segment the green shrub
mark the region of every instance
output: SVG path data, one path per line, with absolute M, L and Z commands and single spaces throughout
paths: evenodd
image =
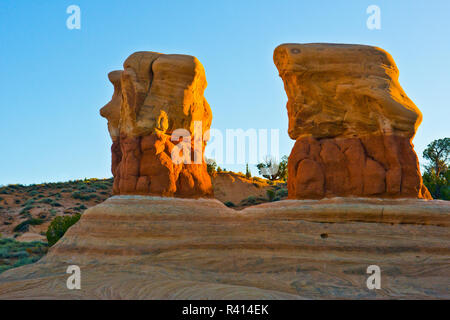
M 243 201 L 245 201 L 249 203 L 256 203 L 257 198 L 254 196 L 249 196 L 248 198 Z
M 287 188 L 282 188 L 276 191 L 276 196 L 280 198 L 283 198 L 288 196 L 288 192 Z
M 34 199 L 30 199 L 28 200 L 23 204 L 26 206 L 30 206 L 34 204 L 35 202 L 35 200 Z
M 81 214 L 76 214 L 72 216 L 57 217 L 52 221 L 46 233 L 46 235 L 48 242 L 49 246 L 53 246 L 66 232 L 69 228 L 77 222 L 81 218 Z
M 240 204 L 244 206 L 254 205 L 259 204 L 266 202 L 267 202 L 267 198 L 258 197 L 252 196 L 250 196 L 246 199 L 242 200 Z
M 233 202 L 229 201 L 228 201 L 224 203 L 227 207 L 235 207 L 236 206 Z
M 54 200 L 49 198 L 47 198 L 40 200 L 39 203 L 50 204 L 51 204 L 55 201 Z
M 22 222 L 13 229 L 14 232 L 25 232 L 29 230 L 29 225 L 39 225 L 43 223 L 44 221 L 41 219 L 36 218 L 32 218 Z
M 267 193 L 267 198 L 268 196 L 269 201 L 273 201 L 275 197 L 275 191 L 271 189 L 269 189 L 265 192 Z
M 98 183 L 94 183 L 92 186 L 97 189 L 106 190 L 107 190 L 111 187 L 107 185 L 106 184 L 97 182 Z
M 39 260 L 41 258 L 39 257 L 24 257 L 20 259 L 14 263 L 13 267 L 18 267 L 29 264 L 33 263 Z
M 76 191 L 72 193 L 72 198 L 77 199 L 83 200 L 86 201 L 90 200 L 94 198 L 98 198 L 99 197 L 95 194 L 83 194 L 83 193 L 79 191 Z
M 42 242 L 36 241 L 25 243 L 19 242 L 13 239 L 5 238 L 0 240 L 0 273 L 4 271 L 12 268 L 21 266 L 27 264 L 33 263 L 39 260 L 47 251 L 47 244 Z
M 27 251 L 23 250 L 21 251 L 15 252 L 10 254 L 11 259 L 12 258 L 15 258 L 20 259 L 29 257 L 29 253 Z
M 26 206 L 22 208 L 22 209 L 19 213 L 19 215 L 26 215 L 30 214 L 30 210 L 34 207 L 30 205 L 26 205 Z

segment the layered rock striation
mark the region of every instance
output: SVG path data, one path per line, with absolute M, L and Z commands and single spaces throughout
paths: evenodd
M 282 299 L 448 299 L 450 240 L 448 229 L 450 225 L 450 205 L 445 201 L 426 201 L 419 199 L 358 199 L 340 198 L 316 200 L 287 200 L 269 203 L 236 211 L 213 199 L 189 199 L 143 196 L 115 196 L 86 211 L 79 222 L 68 230 L 62 239 L 50 249 L 48 254 L 37 263 L 9 270 L 0 275 L 0 299 Z M 381 290 L 368 290 L 366 283 L 368 276 L 366 268 L 371 265 L 380 266 L 382 274 Z M 69 290 L 66 285 L 69 275 L 66 271 L 71 264 L 81 268 L 81 290 Z
M 287 108 L 289 120 L 289 136 L 296 141 L 289 158 L 288 169 L 288 183 L 289 197 L 293 199 L 309 199 L 338 196 L 353 196 L 399 198 L 432 198 L 422 181 L 417 157 L 413 148 L 412 140 L 422 119 L 422 113 L 407 96 L 398 82 L 399 73 L 396 65 L 390 54 L 379 48 L 360 45 L 330 44 L 283 44 L 276 48 L 274 54 L 274 61 L 284 85 L 288 97 Z
M 203 155 L 207 140 L 207 133 L 211 125 L 212 115 L 210 108 L 203 94 L 207 84 L 203 66 L 195 57 L 186 55 L 168 55 L 152 52 L 136 52 L 126 59 L 123 71 L 113 71 L 108 76 L 114 87 L 112 100 L 101 109 L 101 115 L 108 119 L 108 129 L 113 142 L 112 147 L 112 172 L 114 176 L 114 194 L 131 194 L 185 197 L 211 197 L 213 193 L 210 177 L 207 173 Z

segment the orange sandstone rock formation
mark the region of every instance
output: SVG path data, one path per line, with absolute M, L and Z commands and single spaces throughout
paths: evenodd
M 411 142 L 422 119 L 422 113 L 407 96 L 398 82 L 399 73 L 393 58 L 384 50 L 372 46 L 336 44 L 283 44 L 276 48 L 274 54 L 274 62 L 283 81 L 288 98 L 289 134 L 296 142 L 289 158 L 288 169 L 288 183 L 289 197 L 293 199 L 308 199 L 339 196 L 351 196 L 432 199 L 422 181 L 418 161 Z
M 206 142 L 203 138 L 211 124 L 212 114 L 209 106 L 203 94 L 207 84 L 202 64 L 195 57 L 184 55 L 168 55 L 152 52 L 136 52 L 126 59 L 123 71 L 113 71 L 108 76 L 114 87 L 112 100 L 101 109 L 101 115 L 108 119 L 108 129 L 113 142 L 112 147 L 112 172 L 114 176 L 114 194 L 132 194 L 186 197 L 211 197 L 213 192 L 210 177 L 207 172 L 203 157 Z M 172 153 L 180 157 L 181 161 L 173 161 Z M 185 146 L 191 146 L 190 151 L 181 146 L 180 141 Z M 173 139 L 172 134 L 178 135 Z

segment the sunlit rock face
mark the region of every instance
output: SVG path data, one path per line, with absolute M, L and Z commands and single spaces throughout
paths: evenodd
M 411 142 L 422 119 L 422 113 L 407 96 L 398 82 L 399 73 L 393 58 L 384 50 L 372 46 L 337 44 L 283 44 L 276 48 L 274 54 L 274 62 L 283 81 L 288 98 L 289 135 L 296 142 L 289 158 L 288 171 L 288 183 L 289 197 L 293 199 L 303 199 L 339 196 L 390 197 L 397 198 L 432 198 L 422 182 L 418 161 Z
M 112 172 L 114 176 L 114 193 L 187 197 L 212 197 L 212 185 L 203 158 L 206 141 L 203 137 L 210 127 L 212 119 L 211 110 L 203 94 L 207 84 L 203 66 L 196 57 L 185 55 L 168 55 L 152 52 L 136 52 L 126 59 L 123 71 L 113 71 L 108 76 L 114 87 L 112 100 L 101 109 L 101 115 L 108 119 L 108 129 L 113 142 L 112 149 Z M 176 151 L 183 149 L 179 146 L 174 150 L 181 141 L 191 146 L 191 154 Z M 173 161 L 172 152 L 190 159 L 190 161 Z M 171 135 L 178 132 L 185 137 L 172 139 Z

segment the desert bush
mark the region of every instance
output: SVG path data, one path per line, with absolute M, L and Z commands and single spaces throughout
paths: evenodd
M 100 189 L 101 190 L 107 190 L 111 187 L 110 186 L 102 182 L 97 182 L 93 184 L 92 183 L 92 187 L 98 190 Z
M 245 200 L 246 202 L 251 203 L 255 203 L 257 198 L 254 196 L 250 196 L 246 199 Z
M 265 192 L 267 193 L 267 198 L 268 196 L 269 201 L 273 201 L 275 197 L 275 191 L 273 189 L 269 189 Z
M 6 238 L 4 239 L 0 239 L 0 259 L 2 259 L 0 265 L 0 273 L 6 270 L 10 269 L 14 267 L 18 267 L 23 265 L 33 263 L 39 260 L 47 251 L 47 244 L 38 241 L 34 241 L 29 243 L 22 243 L 17 241 L 13 239 Z
M 51 204 L 52 204 L 54 200 L 49 198 L 45 198 L 39 201 L 38 202 L 38 203 Z
M 72 198 L 77 199 L 83 200 L 86 201 L 90 200 L 94 198 L 98 198 L 99 197 L 95 194 L 85 194 L 79 191 L 76 191 L 72 193 Z
M 14 263 L 13 267 L 19 267 L 24 265 L 31 264 L 39 260 L 41 258 L 39 257 L 23 257 L 24 258 L 20 258 L 18 261 Z
M 25 232 L 29 230 L 29 225 L 39 225 L 43 223 L 44 221 L 41 219 L 36 218 L 32 218 L 24 221 L 17 225 L 13 230 L 15 232 Z
M 267 200 L 266 198 L 251 196 L 249 196 L 249 197 L 243 200 L 242 200 L 240 204 L 244 206 L 254 205 L 262 203 L 267 202 Z
M 23 204 L 26 206 L 32 206 L 35 202 L 35 200 L 34 199 L 30 199 L 28 200 Z
M 34 207 L 31 205 L 25 205 L 27 206 L 23 207 L 19 213 L 19 215 L 23 215 L 30 214 L 30 210 Z
M 283 198 L 288 196 L 288 192 L 287 188 L 282 188 L 276 191 L 276 196 L 280 198 Z
M 10 254 L 9 257 L 11 258 L 15 258 L 20 259 L 29 257 L 29 253 L 25 250 L 20 250 L 22 251 L 15 252 Z
M 228 201 L 224 203 L 227 207 L 235 207 L 236 206 L 233 202 L 229 201 Z
M 57 217 L 52 221 L 46 233 L 46 235 L 48 242 L 49 246 L 53 246 L 66 232 L 69 228 L 77 222 L 78 222 L 82 215 L 78 214 L 72 215 L 74 216 Z

